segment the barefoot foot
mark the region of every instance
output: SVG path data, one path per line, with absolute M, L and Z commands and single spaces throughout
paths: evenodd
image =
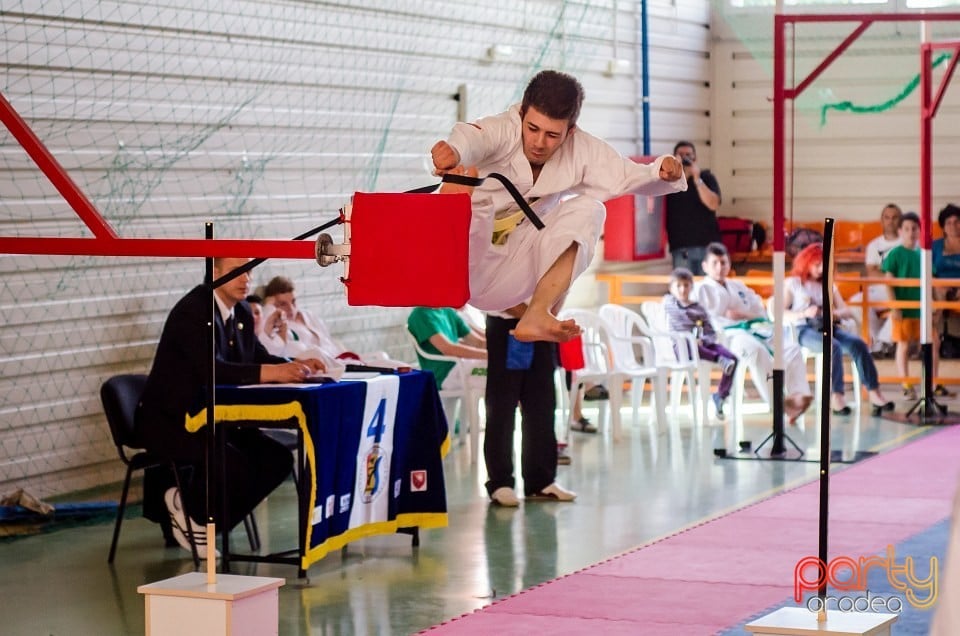
M 799 394 L 794 394 L 786 397 L 784 403 L 784 410 L 790 425 L 795 425 L 798 419 L 809 407 L 813 400 L 812 396 Z
M 580 334 L 581 330 L 574 320 L 570 319 L 561 321 L 547 312 L 535 312 L 528 309 L 518 323 L 516 327 L 511 333 L 518 341 L 529 342 L 535 341 L 564 342 L 571 340 Z

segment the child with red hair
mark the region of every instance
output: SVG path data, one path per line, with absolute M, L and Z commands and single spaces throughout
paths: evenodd
M 823 314 L 823 295 L 822 291 L 823 265 L 823 248 L 821 243 L 814 243 L 803 249 L 794 259 L 791 275 L 785 282 L 785 306 L 784 319 L 795 324 L 799 344 L 812 351 L 822 352 Z M 837 325 L 836 321 L 853 317 L 853 313 L 845 304 L 836 286 L 833 286 L 833 334 L 831 388 L 833 413 L 839 415 L 849 415 L 852 411 L 845 401 L 842 354 L 847 353 L 851 358 L 868 393 L 875 414 L 894 409 L 894 404 L 886 399 L 880 391 L 877 370 L 866 343 L 858 337 Z

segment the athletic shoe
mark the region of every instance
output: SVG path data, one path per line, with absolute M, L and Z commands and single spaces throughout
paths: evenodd
M 587 417 L 582 417 L 570 424 L 571 430 L 587 433 L 597 433 L 598 429 Z
M 609 399 L 609 392 L 603 385 L 596 385 L 584 392 L 584 401 L 596 401 Z
M 916 400 L 918 396 L 915 388 L 911 385 L 903 385 L 903 398 L 907 400 Z
M 566 490 L 554 482 L 540 491 L 536 493 L 526 495 L 526 500 L 537 501 L 547 501 L 570 502 L 576 500 L 576 493 Z
M 956 393 L 949 391 L 943 384 L 938 384 L 934 390 L 934 397 L 955 397 Z
M 520 502 L 513 488 L 509 487 L 499 487 L 490 496 L 491 502 L 502 507 L 518 507 Z
M 724 421 L 726 417 L 723 411 L 723 404 L 724 400 L 716 392 L 712 396 L 712 400 L 715 406 L 717 420 Z
M 177 488 L 169 488 L 164 495 L 164 501 L 170 515 L 171 531 L 174 539 L 182 548 L 192 553 L 192 548 L 186 530 L 188 521 L 184 512 L 180 493 Z M 206 528 L 189 519 L 192 534 L 199 558 L 206 559 L 208 551 L 207 545 Z M 215 558 L 220 556 L 219 550 L 214 550 Z

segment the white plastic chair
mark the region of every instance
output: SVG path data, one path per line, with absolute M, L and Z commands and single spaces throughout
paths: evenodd
M 605 322 L 596 314 L 590 311 L 581 309 L 564 309 L 558 315 L 559 320 L 574 319 L 582 330 L 581 336 L 584 364 L 584 368 L 571 371 L 571 381 L 569 390 L 563 393 L 564 426 L 561 434 L 561 440 L 566 440 L 572 414 L 572 407 L 581 388 L 582 383 L 587 382 L 602 384 L 608 388 L 611 426 L 614 438 L 619 439 L 621 435 L 621 426 L 620 409 L 622 401 L 622 386 L 626 376 L 613 368 L 609 352 L 609 330 Z
M 666 404 L 667 368 L 656 366 L 656 359 L 651 338 L 644 333 L 647 328 L 645 321 L 641 315 L 623 306 L 609 303 L 599 307 L 599 315 L 607 324 L 610 330 L 610 352 L 614 369 L 632 380 L 631 392 L 633 415 L 633 425 L 637 425 L 639 407 L 645 383 L 648 378 L 653 388 L 652 408 L 658 430 L 666 430 L 666 421 L 665 408 Z M 639 346 L 642 353 L 641 359 L 637 359 L 635 346 Z
M 418 356 L 430 360 L 452 362 L 454 366 L 449 373 L 457 379 L 458 389 L 438 389 L 448 421 L 455 424 L 458 414 L 463 416 L 458 436 L 461 443 L 465 428 L 469 430 L 470 438 L 470 462 L 475 465 L 478 461 L 479 449 L 480 415 L 480 402 L 484 395 L 484 389 L 473 385 L 470 381 L 471 371 L 481 361 L 485 366 L 485 361 L 466 359 L 426 352 L 408 328 L 408 333 Z
M 683 383 L 687 382 L 693 419 L 696 425 L 701 424 L 700 414 L 706 414 L 709 398 L 709 366 L 701 367 L 694 334 L 668 331 L 661 301 L 644 301 L 641 306 L 642 315 L 646 321 L 645 335 L 652 339 L 656 366 L 670 371 L 670 394 L 671 410 L 675 417 L 679 409 Z M 701 405 L 698 409 L 696 396 L 699 392 Z M 708 375 L 704 383 L 704 371 Z
M 467 324 L 471 328 L 480 333 L 485 333 L 486 325 L 486 320 L 484 312 L 468 304 L 457 311 Z

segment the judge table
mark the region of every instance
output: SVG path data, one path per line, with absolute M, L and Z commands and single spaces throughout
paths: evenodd
M 216 392 L 216 417 L 218 428 L 252 426 L 294 429 L 298 436 L 299 547 L 292 551 L 267 555 L 231 554 L 228 531 L 222 527 L 222 569 L 228 573 L 230 561 L 263 561 L 296 564 L 302 579 L 308 567 L 331 551 L 364 537 L 401 531 L 413 534 L 416 542 L 418 529 L 447 526 L 447 519 L 442 459 L 449 447 L 448 428 L 432 374 L 414 371 L 398 374 L 349 374 L 336 383 L 239 386 L 218 386 Z M 186 422 L 189 430 L 199 430 L 207 420 L 203 410 Z

